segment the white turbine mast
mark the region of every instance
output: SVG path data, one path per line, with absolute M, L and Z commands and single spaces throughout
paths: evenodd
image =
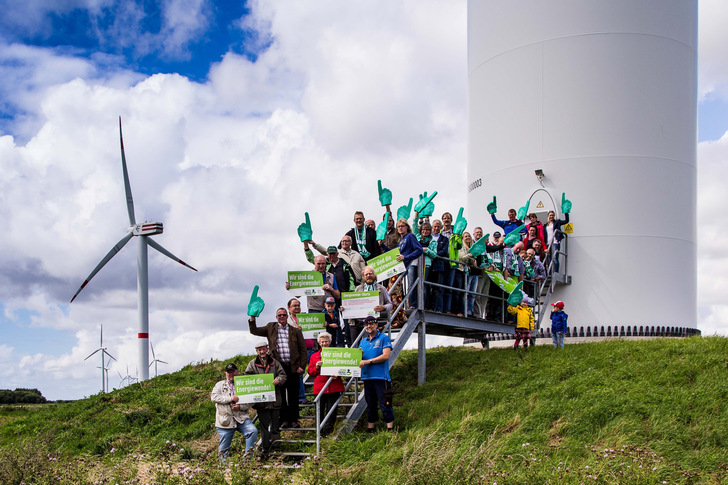
M 138 257 L 137 266 L 139 330 L 138 334 L 139 366 L 142 370 L 141 380 L 147 380 L 149 376 L 149 320 L 148 297 L 148 245 L 154 249 L 173 260 L 195 271 L 196 269 L 183 261 L 164 248 L 149 236 L 163 233 L 163 224 L 159 222 L 152 222 L 136 223 L 133 201 L 125 157 L 122 132 L 121 117 L 119 117 L 119 126 L 123 177 L 130 225 L 125 236 L 111 249 L 89 275 L 71 299 L 71 303 L 89 282 L 134 236 L 138 236 Z
M 108 384 L 108 368 L 106 365 L 105 356 L 109 356 L 108 364 L 110 364 L 112 360 L 116 360 L 106 349 L 103 345 L 103 325 L 101 325 L 100 332 L 100 347 L 93 352 L 84 359 L 84 361 L 89 359 L 92 356 L 98 352 L 101 352 L 101 365 L 102 389 L 102 393 L 106 393 L 109 389 Z
M 157 364 L 159 363 L 168 364 L 168 362 L 166 362 L 157 358 L 156 357 L 153 346 L 153 345 L 150 339 L 150 346 L 152 354 L 153 359 L 149 366 L 150 368 L 153 364 L 154 365 L 155 373 L 155 377 L 157 377 L 158 373 Z

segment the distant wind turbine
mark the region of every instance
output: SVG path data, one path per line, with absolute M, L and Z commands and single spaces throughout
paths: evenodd
M 163 224 L 159 222 L 152 222 L 136 223 L 133 200 L 129 180 L 124 150 L 122 130 L 121 117 L 119 117 L 119 124 L 122 168 L 130 227 L 127 230 L 127 234 L 112 248 L 84 281 L 71 300 L 72 303 L 78 295 L 94 276 L 135 236 L 139 237 L 137 265 L 139 331 L 138 336 L 139 366 L 142 370 L 141 380 L 147 380 L 149 376 L 149 320 L 148 297 L 148 245 L 171 259 L 195 271 L 196 269 L 175 256 L 148 236 L 150 236 L 163 233 Z
M 100 347 L 93 352 L 84 359 L 84 361 L 87 360 L 95 354 L 100 351 L 101 353 L 101 363 L 102 389 L 102 393 L 108 392 L 108 369 L 105 362 L 105 356 L 108 355 L 109 359 L 108 363 L 110 364 L 112 360 L 116 360 L 106 349 L 103 345 L 103 325 L 101 325 L 100 334 Z
M 126 376 L 122 376 L 119 371 L 118 373 L 120 378 L 121 378 L 120 387 L 125 387 L 123 382 L 126 382 L 126 386 L 139 381 L 138 377 L 135 378 L 129 374 L 128 364 L 127 367 L 127 372 Z M 137 376 L 138 374 L 138 368 L 137 370 Z
M 157 363 L 169 364 L 168 363 L 162 360 L 156 358 L 156 357 L 152 343 L 150 339 L 150 345 L 153 359 L 149 366 L 154 365 L 155 371 L 155 376 L 156 378 L 158 374 Z

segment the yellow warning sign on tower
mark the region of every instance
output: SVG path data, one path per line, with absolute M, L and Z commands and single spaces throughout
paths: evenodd
M 568 223 L 563 226 L 564 228 L 563 232 L 567 234 L 572 234 L 573 232 L 573 223 Z
M 537 205 L 537 208 L 543 208 L 544 206 L 542 201 L 539 201 Z

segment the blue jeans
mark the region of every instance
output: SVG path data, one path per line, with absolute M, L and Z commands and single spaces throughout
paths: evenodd
M 556 348 L 564 348 L 564 332 L 552 332 L 552 337 L 553 347 Z
M 381 408 L 383 421 L 386 423 L 390 423 L 394 421 L 393 407 L 387 403 L 384 397 L 384 393 L 387 385 L 391 386 L 391 383 L 382 379 L 368 379 L 363 381 L 364 383 L 365 398 L 367 405 L 367 419 L 368 423 L 375 423 L 378 419 L 378 406 Z
M 236 430 L 240 432 L 244 436 L 246 441 L 245 450 L 247 452 L 253 448 L 257 440 L 258 433 L 256 428 L 253 424 L 250 419 L 246 419 L 243 423 L 236 423 L 236 428 L 216 428 L 219 436 L 219 454 L 223 459 L 228 456 L 234 434 Z
M 467 289 L 470 293 L 467 298 L 467 315 L 473 314 L 475 298 L 475 294 L 471 294 L 477 291 L 478 284 L 479 280 L 479 276 L 473 275 L 468 275 Z
M 411 261 L 409 264 L 406 264 L 407 274 L 408 290 L 413 287 L 414 281 L 416 280 L 419 266 L 413 265 Z M 417 303 L 417 290 L 413 289 L 412 293 L 410 293 L 409 300 L 409 304 L 412 308 L 416 307 Z
M 444 271 L 444 279 L 443 284 L 448 287 L 452 288 L 454 284 L 455 274 L 455 269 L 449 266 L 449 262 L 445 262 L 448 267 Z M 445 313 L 450 313 L 451 309 L 451 305 L 453 293 L 450 288 L 444 290 L 442 311 Z

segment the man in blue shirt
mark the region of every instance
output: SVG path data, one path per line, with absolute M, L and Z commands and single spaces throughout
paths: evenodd
M 394 416 L 391 399 L 392 395 L 391 386 L 391 379 L 389 373 L 389 358 L 392 348 L 392 344 L 390 338 L 384 334 L 379 332 L 376 320 L 371 316 L 366 318 L 364 323 L 366 334 L 358 346 L 362 349 L 362 360 L 359 365 L 362 370 L 361 378 L 364 382 L 365 397 L 367 404 L 367 432 L 371 433 L 375 432 L 375 424 L 378 418 L 378 411 L 377 404 L 382 410 L 382 416 L 388 431 L 393 431 L 394 422 Z

